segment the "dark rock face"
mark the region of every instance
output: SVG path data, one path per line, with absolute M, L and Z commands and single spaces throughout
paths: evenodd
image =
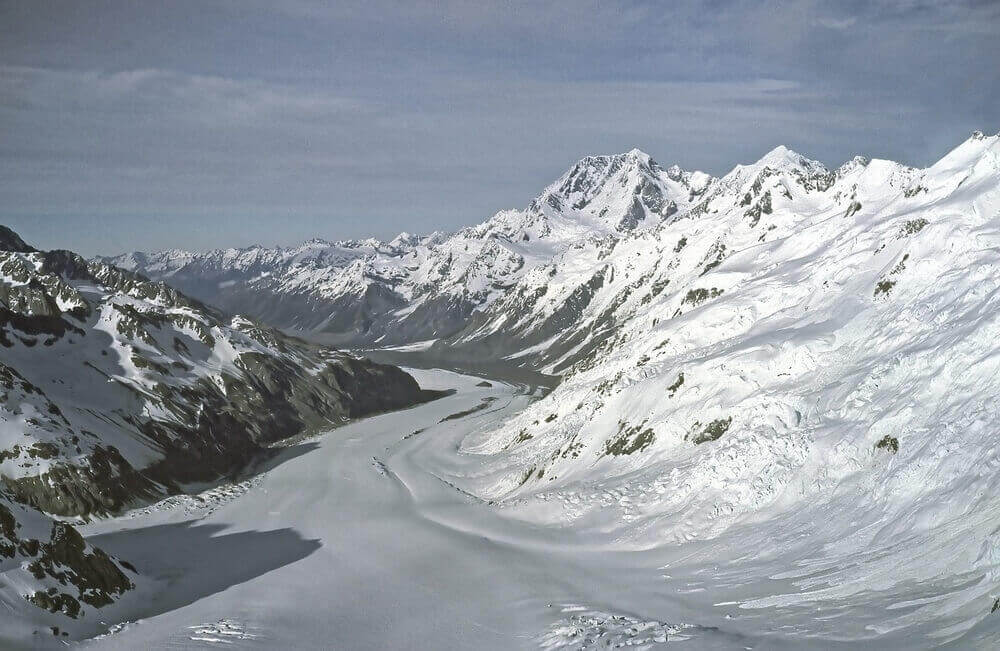
M 33 345 L 37 343 L 36 336 L 60 338 L 69 333 L 82 334 L 82 330 L 71 322 L 58 316 L 48 314 L 26 315 L 13 312 L 0 304 L 0 346 L 8 348 L 13 347 L 17 341 L 27 345 Z
M 330 363 L 312 377 L 302 377 L 300 370 L 287 361 L 260 354 L 244 354 L 238 362 L 246 372 L 242 377 L 225 375 L 225 392 L 211 382 L 203 380 L 164 396 L 184 418 L 181 422 L 135 421 L 136 431 L 163 450 L 163 459 L 145 468 L 135 469 L 114 446 L 95 446 L 86 464 L 56 463 L 44 474 L 15 479 L 0 477 L 15 499 L 49 513 L 65 516 L 114 513 L 132 504 L 157 497 L 161 485 L 171 492 L 180 491 L 179 484 L 214 480 L 238 471 L 262 452 L 268 445 L 322 425 L 410 406 L 440 397 L 440 392 L 421 390 L 413 378 L 396 367 L 346 357 L 338 363 Z
M 378 341 L 382 345 L 393 345 L 448 336 L 461 330 L 473 313 L 477 305 L 474 301 L 451 295 L 439 295 L 422 303 L 403 319 L 384 318 L 374 324 L 365 337 L 359 339 L 367 343 Z
M 0 557 L 13 558 L 19 541 L 16 534 L 17 523 L 11 511 L 4 505 L 0 503 Z
M 412 376 L 394 366 L 374 363 L 366 360 L 353 359 L 343 365 L 327 367 L 340 390 L 353 397 L 348 415 L 353 418 L 407 407 L 417 403 L 432 400 L 450 393 L 446 391 L 427 390 L 421 389 Z
M 380 331 L 379 325 L 388 315 L 406 305 L 405 299 L 391 290 L 381 285 L 372 284 L 366 287 L 362 296 L 344 295 L 336 298 L 323 310 L 331 315 L 316 325 L 324 332 L 337 333 L 346 340 L 353 340 L 357 341 L 372 340 L 377 337 L 376 331 Z
M 82 614 L 84 605 L 96 608 L 105 606 L 135 587 L 125 570 L 128 564 L 114 559 L 100 549 L 89 546 L 76 530 L 66 523 L 50 521 L 39 514 L 31 514 L 31 519 L 51 522 L 48 540 L 29 537 L 19 532 L 22 526 L 12 509 L 0 501 L 0 561 L 5 558 L 17 562 L 39 588 L 33 592 L 23 595 L 26 600 L 42 609 L 75 618 Z
M 6 226 L 0 225 L 0 250 L 25 253 L 32 252 L 36 250 L 25 243 L 16 233 Z
M 450 354 L 465 359 L 499 359 L 511 353 L 542 343 L 557 335 L 562 335 L 536 355 L 530 356 L 530 362 L 537 367 L 547 359 L 555 359 L 589 340 L 598 346 L 604 339 L 600 327 L 577 331 L 569 329 L 577 324 L 596 294 L 605 285 L 605 269 L 600 269 L 584 283 L 575 288 L 557 308 L 545 318 L 511 328 L 504 328 L 483 336 L 478 334 L 485 326 L 502 314 L 510 315 L 515 321 L 523 316 L 532 314 L 538 302 L 545 294 L 544 290 L 530 294 L 512 294 L 497 302 L 488 309 L 473 315 L 466 327 L 449 338 L 437 343 L 432 350 Z M 584 347 L 573 360 L 587 353 L 588 349 Z
M 77 591 L 76 599 L 97 608 L 110 604 L 114 598 L 133 588 L 134 584 L 111 558 L 102 550 L 94 548 L 88 551 L 85 541 L 73 527 L 56 521 L 53 525 L 49 543 L 40 543 L 38 558 L 27 567 L 38 580 L 48 576 L 57 580 L 60 584 L 75 587 Z M 74 597 L 66 593 L 56 594 L 36 592 L 29 600 L 54 612 L 52 606 L 59 605 L 63 608 L 75 602 Z M 64 611 L 71 617 L 77 614 Z M 80 607 L 76 604 L 77 613 Z
M 89 457 L 86 465 L 59 463 L 52 466 L 49 471 L 43 474 L 14 479 L 0 475 L 4 487 L 14 499 L 44 512 L 62 516 L 75 516 L 114 513 L 133 503 L 154 498 L 159 492 L 154 483 L 155 479 L 134 469 L 113 446 L 107 447 L 97 446 Z

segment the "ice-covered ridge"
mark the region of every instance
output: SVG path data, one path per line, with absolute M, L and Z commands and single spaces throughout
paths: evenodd
M 994 269 L 1000 264 L 1000 146 L 996 137 L 971 139 L 924 171 L 885 161 L 858 162 L 821 189 L 794 188 L 786 175 L 767 176 L 747 201 L 715 195 L 698 218 L 675 220 L 648 234 L 578 247 L 524 278 L 453 343 L 465 350 L 485 349 L 565 376 L 553 393 L 496 431 L 466 442 L 470 451 L 493 454 L 495 466 L 470 488 L 487 498 L 559 504 L 544 517 L 585 519 L 606 508 L 617 512 L 616 532 L 648 542 L 714 536 L 766 509 L 805 508 L 841 485 L 864 491 L 872 480 L 894 487 L 901 499 L 869 505 L 890 515 L 912 508 L 911 496 L 955 501 L 969 497 L 952 482 L 976 480 L 963 474 L 962 461 L 928 460 L 927 451 L 953 449 L 959 430 L 969 434 L 969 455 L 990 454 L 992 395 L 996 392 Z M 767 210 L 754 211 L 766 192 L 772 193 Z M 543 517 L 528 507 L 526 518 Z

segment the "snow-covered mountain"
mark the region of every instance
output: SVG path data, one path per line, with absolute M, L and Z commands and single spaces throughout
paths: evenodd
M 449 322 L 456 332 L 401 330 L 400 339 L 436 338 L 435 352 L 463 359 L 498 359 L 563 376 L 558 389 L 500 428 L 467 441 L 467 451 L 493 455 L 487 469 L 464 487 L 486 498 L 515 504 L 548 501 L 558 509 L 525 510 L 525 517 L 559 521 L 592 518 L 647 542 L 712 536 L 752 514 L 785 504 L 817 506 L 816 495 L 840 499 L 835 487 L 855 492 L 889 491 L 894 499 L 873 501 L 870 516 L 917 517 L 914 504 L 937 501 L 969 508 L 993 487 L 991 478 L 970 479 L 958 469 L 992 455 L 997 394 L 995 288 L 1000 258 L 1000 136 L 975 135 L 926 170 L 858 156 L 834 170 L 782 147 L 717 179 L 660 167 L 640 152 L 584 159 L 523 211 L 503 212 L 484 224 L 455 234 L 394 243 L 401 261 L 378 278 L 398 277 L 395 295 L 401 307 L 379 323 L 390 329 L 444 297 L 462 304 Z M 322 286 L 357 280 L 392 256 L 375 252 L 358 257 Z M 959 475 L 979 488 L 955 493 Z M 948 515 L 926 515 L 929 527 L 943 524 Z M 415 278 L 432 279 L 423 295 Z
M 333 472 L 321 457 L 298 482 L 274 481 L 274 505 L 287 505 L 303 486 L 337 481 L 364 498 L 343 513 L 370 525 L 369 504 L 405 502 L 433 520 L 433 537 L 450 527 L 473 540 L 529 556 L 545 551 L 545 563 L 571 558 L 594 564 L 600 601 L 629 601 L 634 584 L 617 585 L 608 573 L 642 564 L 665 613 L 684 612 L 693 636 L 725 646 L 878 643 L 899 649 L 943 644 L 987 647 L 997 637 L 990 613 L 1000 608 L 999 466 L 1000 374 L 1000 136 L 976 134 L 925 170 L 859 156 L 834 170 L 782 147 L 717 179 L 658 166 L 640 152 L 582 160 L 523 211 L 510 211 L 452 235 L 402 236 L 391 242 L 311 242 L 297 248 L 135 255 L 118 261 L 171 281 L 213 285 L 218 296 L 256 296 L 275 324 L 383 344 L 435 339 L 432 353 L 469 361 L 498 360 L 561 376 L 559 386 L 538 401 L 469 377 L 458 408 L 385 422 L 335 449 L 357 456 Z M 227 319 L 164 285 L 62 253 L 36 253 L 12 234 L 0 231 L 8 255 L 0 265 L 4 355 L 22 375 L 7 379 L 8 410 L 2 416 L 39 442 L 3 471 L 38 476 L 52 448 L 75 464 L 71 444 L 104 469 L 120 454 L 154 488 L 165 479 L 140 460 L 141 444 L 186 458 L 162 425 L 209 448 L 217 427 L 193 428 L 192 404 L 234 416 L 288 400 L 288 414 L 321 412 L 322 397 L 291 381 L 268 393 L 256 388 L 273 361 L 243 368 L 246 351 L 287 360 L 313 379 L 326 353 L 238 318 Z M 611 620 L 639 635 L 642 619 L 575 615 L 555 627 L 550 648 L 569 648 L 604 634 Z M 70 368 L 104 370 L 109 381 L 71 377 L 74 391 L 116 391 L 139 401 L 115 408 L 109 395 L 75 397 L 54 373 L 33 369 L 26 356 L 40 351 Z M 80 435 L 112 423 L 115 455 L 55 435 L 64 417 Z M 0 551 L 17 549 L 6 573 L 25 581 L 34 544 L 11 540 L 0 508 Z M 103 569 L 125 579 L 104 590 L 110 600 L 144 579 L 110 556 Z M 5 497 L 38 541 L 67 536 Z M 56 588 L 44 574 L 19 592 L 20 599 Z M 79 331 L 109 340 L 83 359 Z M 102 423 L 86 421 L 82 403 L 104 405 Z M 183 316 L 201 322 L 216 343 L 209 345 Z M 266 510 L 248 498 L 243 523 Z M 687 630 L 656 620 L 657 636 Z M 136 434 L 129 418 L 160 423 Z M 248 445 L 267 443 L 255 420 Z M 66 591 L 83 604 L 84 587 Z
M 633 150 L 622 155 L 589 157 L 581 160 L 523 210 L 501 211 L 485 223 L 453 233 L 417 237 L 404 233 L 389 242 L 370 240 L 331 243 L 315 240 L 293 248 L 250 248 L 218 250 L 203 254 L 175 251 L 128 254 L 104 260 L 168 283 L 196 297 L 228 311 L 248 314 L 281 328 L 327 333 L 331 340 L 347 343 L 399 344 L 447 337 L 464 327 L 471 315 L 499 298 L 526 273 L 581 242 L 652 230 L 679 214 L 685 214 L 710 189 L 713 179 L 701 172 L 687 173 L 675 166 L 665 170 L 643 152 Z
M 851 573 L 870 582 L 858 585 L 858 591 L 980 572 L 993 578 L 956 591 L 947 608 L 986 611 L 996 596 L 1000 560 L 996 555 L 997 475 L 992 469 L 1000 462 L 1000 137 L 976 134 L 926 170 L 860 157 L 833 171 L 780 147 L 752 166 L 739 166 L 712 186 L 692 209 L 657 229 L 622 239 L 587 242 L 526 274 L 452 342 L 468 349 L 485 346 L 494 353 L 563 374 L 562 383 L 550 394 L 499 427 L 465 440 L 464 451 L 484 455 L 484 467 L 459 485 L 508 507 L 506 512 L 534 522 L 593 529 L 632 547 L 711 538 L 742 526 L 749 539 L 806 564 L 822 548 L 830 567 L 853 558 Z M 788 597 L 787 603 L 806 603 L 831 589 Z M 828 579 L 839 582 L 861 581 L 842 574 Z
M 995 647 L 994 612 L 1000 609 L 1000 543 L 997 539 L 1000 445 L 1000 135 L 975 134 L 926 170 L 857 157 L 834 171 L 782 148 L 719 179 L 690 211 L 647 233 L 586 243 L 531 271 L 448 342 L 453 353 L 492 355 L 563 376 L 558 388 L 511 419 L 467 436 L 459 451 L 479 459 L 476 469 L 447 479 L 541 531 L 560 530 L 622 550 L 677 549 L 678 566 L 696 566 L 714 578 L 691 575 L 678 586 L 709 586 L 711 603 L 766 622 L 768 631 L 787 630 L 824 640 L 875 640 L 927 627 L 928 637 L 908 641 L 899 648 L 922 648 L 952 642 L 959 648 Z M 667 580 L 684 570 L 664 567 Z
M 859 156 L 835 172 L 784 147 L 777 147 L 752 165 L 739 165 L 721 179 L 713 180 L 687 207 L 656 228 L 625 236 L 618 233 L 583 240 L 524 274 L 505 295 L 475 313 L 463 330 L 437 343 L 440 352 L 477 359 L 502 357 L 559 375 L 581 360 L 594 359 L 598 349 L 614 346 L 620 325 L 636 315 L 653 314 L 658 322 L 700 299 L 700 288 L 711 294 L 716 287 L 699 288 L 696 279 L 716 277 L 710 273 L 735 251 L 784 237 L 801 227 L 803 214 L 852 213 L 857 193 L 857 178 L 870 164 Z M 907 184 L 912 171 L 895 163 L 875 162 L 871 172 L 885 164 L 888 184 Z M 657 307 L 663 298 L 684 297 L 688 288 L 696 294 L 664 315 Z M 891 185 L 883 189 L 892 196 Z
M 4 227 L 0 235 L 0 479 L 10 497 L 48 513 L 66 516 L 113 512 L 138 500 L 178 490 L 183 483 L 212 480 L 242 467 L 265 446 L 316 425 L 414 404 L 430 397 L 403 371 L 300 342 L 240 316 L 227 318 L 170 287 L 104 263 L 90 262 L 68 251 L 38 252 Z

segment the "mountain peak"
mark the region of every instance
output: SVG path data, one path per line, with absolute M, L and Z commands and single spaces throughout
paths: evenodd
M 842 164 L 836 171 L 836 177 L 841 178 L 866 167 L 871 163 L 870 159 L 864 156 L 856 155 L 850 160 Z
M 323 247 L 327 247 L 331 246 L 331 242 L 322 238 L 318 237 L 314 237 L 302 243 L 299 248 L 308 248 Z
M 758 166 L 767 166 L 780 169 L 795 168 L 804 168 L 808 170 L 825 169 L 823 165 L 817 161 L 812 160 L 798 153 L 783 145 L 779 145 L 763 156 L 755 165 Z
M 0 250 L 5 251 L 9 251 L 23 253 L 29 253 L 37 250 L 24 242 L 18 234 L 6 226 L 0 225 Z
M 529 208 L 531 212 L 552 210 L 564 214 L 575 212 L 591 213 L 603 222 L 616 224 L 615 228 L 629 230 L 645 220 L 647 211 L 662 218 L 676 209 L 664 186 L 664 172 L 647 153 L 635 148 L 626 152 L 612 155 L 587 156 L 574 165 L 536 199 Z M 623 228 L 617 223 L 623 219 L 628 226 Z
M 543 197 L 556 197 L 561 200 L 578 201 L 581 196 L 592 197 L 601 191 L 608 182 L 615 178 L 637 175 L 641 177 L 651 175 L 651 167 L 655 164 L 648 155 L 636 148 L 622 154 L 589 156 L 585 157 L 574 165 L 543 193 Z
M 803 175 L 807 177 L 829 174 L 829 170 L 822 163 L 808 158 L 794 151 L 783 145 L 779 145 L 771 150 L 757 161 L 751 164 L 738 164 L 722 179 L 725 187 L 735 185 L 740 186 L 754 181 L 759 178 L 762 173 L 769 169 L 771 173 L 789 173 L 797 177 Z
M 944 172 L 951 170 L 971 169 L 984 158 L 992 159 L 991 167 L 995 170 L 1000 168 L 1000 133 L 993 135 L 986 135 L 981 131 L 975 131 L 972 135 L 946 154 L 928 169 L 937 172 Z
M 973 142 L 980 141 L 985 143 L 988 145 L 1000 141 L 1000 131 L 992 135 L 986 135 L 983 131 L 977 130 L 970 135 L 966 142 Z
M 398 248 L 416 245 L 420 241 L 421 237 L 403 230 L 394 238 L 389 242 L 389 246 Z
M 582 169 L 592 169 L 609 170 L 613 172 L 623 169 L 636 168 L 648 170 L 659 165 L 649 155 L 636 147 L 626 152 L 614 154 L 588 155 L 582 158 L 565 173 L 562 177 L 570 176 Z
M 796 157 L 800 155 L 784 145 L 778 145 L 768 152 L 763 158 L 791 157 Z
M 633 160 L 647 166 L 654 163 L 650 155 L 643 151 L 637 148 L 634 148 L 621 155 L 623 157 L 629 160 Z

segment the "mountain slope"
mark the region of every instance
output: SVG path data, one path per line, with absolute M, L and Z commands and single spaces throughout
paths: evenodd
M 681 298 L 670 313 L 681 310 L 688 290 L 695 292 L 689 301 L 700 302 L 700 293 L 720 289 L 699 287 L 696 280 L 709 275 L 734 251 L 788 235 L 802 225 L 802 215 L 845 213 L 855 210 L 856 180 L 868 163 L 859 157 L 836 172 L 780 146 L 752 165 L 741 165 L 714 183 L 691 207 L 657 228 L 631 237 L 607 237 L 583 242 L 524 275 L 505 296 L 475 314 L 463 330 L 437 344 L 438 351 L 464 357 L 506 357 L 519 363 L 561 374 L 577 362 L 592 358 L 599 348 L 614 345 L 613 333 L 624 320 L 650 312 L 660 294 Z M 871 170 L 889 165 L 895 184 L 905 184 L 913 170 L 888 162 L 879 162 Z
M 483 474 L 464 487 L 491 500 L 556 502 L 559 509 L 525 513 L 531 518 L 598 518 L 616 491 L 634 496 L 606 526 L 649 541 L 715 536 L 750 514 L 791 501 L 794 506 L 836 486 L 887 482 L 924 500 L 949 491 L 960 471 L 914 486 L 931 465 L 925 453 L 952 454 L 962 432 L 981 432 L 958 457 L 963 464 L 989 453 L 995 391 L 993 277 L 998 264 L 998 137 L 977 134 L 924 171 L 884 160 L 853 159 L 834 171 L 783 147 L 718 179 L 692 181 L 693 175 L 648 165 L 673 205 L 642 200 L 644 219 L 623 219 L 625 201 L 608 178 L 627 178 L 632 199 L 645 178 L 605 161 L 643 158 L 636 153 L 582 161 L 522 213 L 502 214 L 477 229 L 492 232 L 512 219 L 506 242 L 581 228 L 590 234 L 523 268 L 476 309 L 461 329 L 435 343 L 435 352 L 465 359 L 499 359 L 564 376 L 557 390 L 499 429 L 467 441 L 467 449 L 491 457 Z M 913 503 L 903 500 L 879 508 L 911 508 Z
M 1000 377 L 1000 136 L 975 135 L 926 170 L 858 157 L 833 170 L 782 147 L 709 183 L 675 170 L 656 172 L 656 183 L 677 175 L 687 186 L 668 188 L 671 202 L 656 202 L 629 165 L 614 170 L 613 156 L 574 168 L 525 212 L 505 213 L 459 237 L 404 238 L 393 247 L 434 251 L 412 256 L 415 269 L 445 251 L 453 254 L 427 295 L 392 292 L 400 307 L 388 316 L 372 317 L 368 334 L 397 325 L 420 307 L 485 291 L 449 337 L 435 332 L 437 353 L 505 360 L 563 376 L 558 388 L 518 413 L 495 415 L 488 396 L 469 408 L 433 421 L 440 425 L 471 418 L 444 441 L 420 429 L 407 436 L 400 467 L 374 458 L 372 479 L 393 475 L 425 497 L 435 488 L 458 493 L 481 527 L 487 507 L 507 520 L 496 531 L 456 525 L 452 508 L 435 514 L 466 535 L 516 548 L 517 532 L 531 532 L 531 546 L 621 570 L 644 562 L 665 613 L 683 609 L 728 643 L 845 645 L 892 639 L 901 649 L 994 640 L 1000 580 L 998 437 Z M 351 261 L 324 284 L 366 277 L 374 287 L 414 288 L 418 273 L 382 254 Z M 567 622 L 566 645 L 605 628 L 607 619 L 583 629 Z M 72 311 L 73 294 L 52 289 L 51 300 Z M 399 438 L 396 425 L 383 432 L 386 442 Z M 621 595 L 601 592 L 599 600 L 621 600 Z
M 335 342 L 397 344 L 442 338 L 463 328 L 472 314 L 503 295 L 521 276 L 580 242 L 595 238 L 614 237 L 655 228 L 673 215 L 686 211 L 711 186 L 712 178 L 702 173 L 689 173 L 675 167 L 665 170 L 643 153 L 637 150 L 620 155 L 589 157 L 579 162 L 521 211 L 501 211 L 485 223 L 447 235 L 437 234 L 420 238 L 403 233 L 388 244 L 372 240 L 331 243 L 313 241 L 291 249 L 250 248 L 221 250 L 202 254 L 168 251 L 155 254 L 133 253 L 106 260 L 166 282 L 226 310 L 246 313 L 283 328 L 324 333 Z
M 967 563 L 963 570 L 1000 572 L 992 551 L 990 514 L 997 514 L 995 465 L 1000 369 L 997 352 L 1000 251 L 1000 136 L 975 135 L 928 169 L 919 171 L 886 161 L 855 160 L 832 174 L 788 152 L 725 176 L 688 219 L 675 220 L 654 233 L 586 249 L 556 261 L 544 286 L 528 275 L 467 341 L 498 331 L 533 333 L 561 310 L 574 314 L 539 346 L 521 348 L 519 356 L 548 369 L 563 367 L 564 379 L 555 391 L 496 430 L 467 439 L 464 450 L 485 455 L 483 472 L 460 484 L 528 519 L 597 528 L 636 545 L 714 538 L 735 527 L 785 518 L 785 534 L 836 511 L 851 521 L 817 532 L 810 548 L 853 532 L 844 554 L 866 543 L 886 546 L 948 540 Z M 944 557 L 922 558 L 899 579 L 947 574 Z M 519 311 L 510 305 L 542 286 L 559 297 Z M 994 584 L 984 583 L 960 599 L 987 599 Z M 556 344 L 578 338 L 576 349 Z
M 71 525 L 55 521 L 33 509 L 14 502 L 0 492 L 0 575 L 4 579 L 0 584 L 0 601 L 8 611 L 24 610 L 22 599 L 45 611 L 74 619 L 86 615 L 88 609 L 106 607 L 135 587 L 136 571 L 128 562 L 119 560 L 88 544 Z M 43 624 L 55 622 L 62 624 L 62 620 L 38 611 L 24 613 L 38 627 L 50 632 Z M 50 631 L 59 635 L 58 627 Z
M 186 483 L 212 480 L 241 468 L 268 445 L 310 427 L 410 405 L 435 397 L 398 368 L 380 365 L 307 344 L 258 325 L 242 317 L 223 318 L 213 310 L 167 286 L 107 264 L 87 261 L 68 251 L 37 252 L 5 229 L 0 234 L 5 249 L 0 253 L 0 479 L 11 497 L 46 512 L 63 516 L 111 513 L 135 502 L 179 489 Z

